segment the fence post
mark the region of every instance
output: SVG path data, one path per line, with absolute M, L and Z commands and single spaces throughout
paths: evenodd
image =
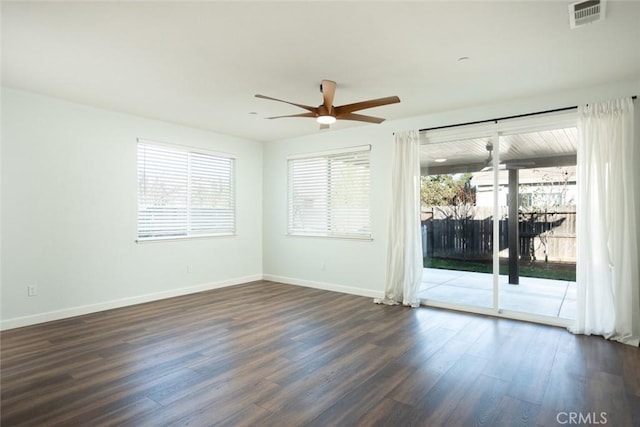
M 421 227 L 422 246 L 423 258 L 427 258 L 427 225 L 423 223 Z

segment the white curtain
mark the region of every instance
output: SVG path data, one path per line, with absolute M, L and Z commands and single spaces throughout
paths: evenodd
M 417 308 L 420 304 L 418 294 L 423 268 L 420 227 L 420 144 L 418 131 L 396 132 L 395 137 L 392 162 L 392 195 L 389 228 L 389 239 L 387 261 L 387 274 L 385 294 L 385 298 L 375 300 L 375 302 L 394 305 L 401 304 Z
M 577 315 L 575 325 L 569 329 L 574 333 L 602 335 L 606 338 L 637 346 L 640 341 L 640 294 L 635 196 L 638 190 L 637 172 L 640 165 L 634 162 L 634 143 L 633 127 L 634 117 L 633 99 L 628 98 L 578 107 L 578 144 L 577 165 L 578 169 L 577 266 Z

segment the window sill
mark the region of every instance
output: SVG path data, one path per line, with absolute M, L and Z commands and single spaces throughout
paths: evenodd
M 287 233 L 286 236 L 296 238 L 313 238 L 328 239 L 337 240 L 360 241 L 373 241 L 373 238 L 370 236 L 361 236 L 363 237 L 355 236 L 347 236 L 333 235 L 311 234 L 295 234 Z
M 237 233 L 226 233 L 224 234 L 211 234 L 192 236 L 183 236 L 161 237 L 139 238 L 135 240 L 135 243 L 150 243 L 170 241 L 195 240 L 214 238 L 222 238 L 237 237 Z

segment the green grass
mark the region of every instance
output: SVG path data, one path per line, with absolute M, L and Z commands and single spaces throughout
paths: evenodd
M 576 281 L 575 264 L 546 263 L 539 261 L 537 262 L 521 263 L 520 268 L 520 276 L 557 280 Z M 433 268 L 487 273 L 492 273 L 492 262 L 471 261 L 443 258 L 424 258 L 424 268 Z M 500 265 L 500 275 L 508 275 L 508 262 L 501 260 Z

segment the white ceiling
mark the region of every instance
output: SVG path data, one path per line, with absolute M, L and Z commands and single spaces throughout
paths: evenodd
M 105 108 L 262 141 L 266 141 L 320 132 L 314 120 L 306 118 L 267 120 L 263 117 L 304 112 L 292 106 L 254 98 L 257 93 L 313 106 L 320 104 L 319 80 L 330 79 L 338 82 L 335 105 L 398 94 L 402 103 L 361 111 L 366 114 L 394 119 L 637 78 L 640 74 L 640 1 L 607 2 L 606 20 L 570 30 L 566 1 L 457 2 L 269 1 L 249 2 L 2 2 L 2 82 L 5 86 L 28 90 Z M 378 125 L 341 121 L 331 129 Z

